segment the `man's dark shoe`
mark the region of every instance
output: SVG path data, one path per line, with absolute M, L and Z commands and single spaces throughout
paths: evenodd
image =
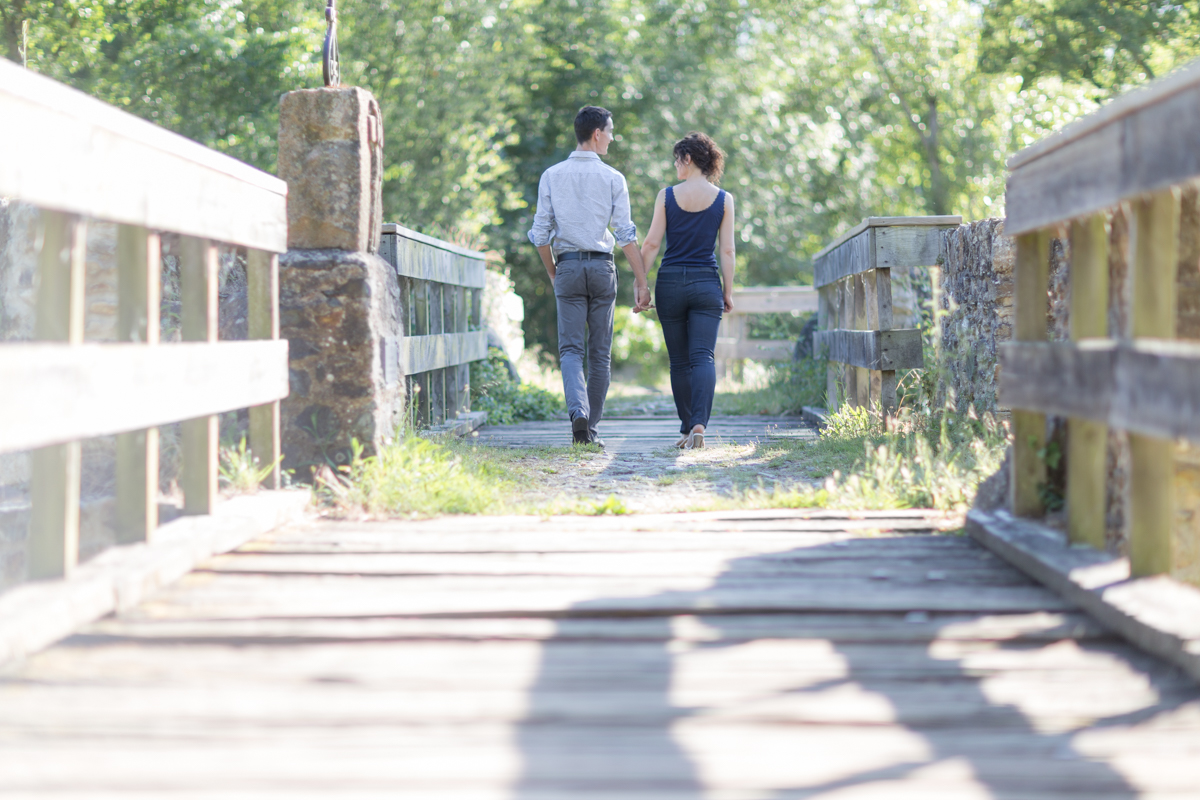
M 606 449 L 605 448 L 605 441 L 597 437 L 590 440 L 590 443 L 597 446 L 602 450 Z
M 588 417 L 580 416 L 572 419 L 572 424 L 573 442 L 576 444 L 586 444 L 590 442 L 589 425 Z

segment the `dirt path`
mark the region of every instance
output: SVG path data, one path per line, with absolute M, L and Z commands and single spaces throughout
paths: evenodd
M 570 431 L 565 421 L 534 422 L 508 426 L 485 426 L 475 438 L 478 443 L 496 447 L 537 448 L 520 464 L 524 470 L 545 480 L 528 482 L 525 495 L 529 501 L 547 500 L 562 494 L 603 502 L 613 496 L 630 512 L 654 512 L 700 510 L 723 506 L 750 491 L 790 487 L 823 479 L 802 461 L 789 457 L 801 444 L 816 439 L 816 431 L 795 417 L 737 416 L 713 417 L 704 450 L 677 450 L 672 444 L 678 437 L 678 420 L 672 417 L 645 415 L 605 419 L 601 433 L 606 448 L 600 453 L 563 452 L 560 448 L 570 443 Z

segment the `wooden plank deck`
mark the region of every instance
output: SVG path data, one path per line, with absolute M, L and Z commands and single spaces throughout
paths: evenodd
M 419 798 L 423 800 L 681 800 L 685 798 L 879 798 L 889 800 L 1195 798 L 1200 782 L 1200 689 L 1175 670 L 1132 649 L 962 536 L 929 533 L 943 521 L 915 512 L 758 511 L 592 518 L 472 517 L 376 523 L 322 522 L 280 532 L 215 559 L 122 617 L 106 619 L 0 675 L 0 796 L 74 798 Z

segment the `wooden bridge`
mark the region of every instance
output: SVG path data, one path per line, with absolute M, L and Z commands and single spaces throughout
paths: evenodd
M 1153 122 L 1197 107 L 1200 72 L 1191 71 L 1066 133 L 1038 156 L 1061 166 L 1035 170 L 1038 182 L 1062 175 L 1072 157 L 1107 151 L 1124 169 L 1087 203 L 1078 184 L 1041 186 L 1037 212 L 1021 222 L 1017 337 L 1004 390 L 1018 411 L 1012 507 L 967 518 L 926 511 L 774 510 L 560 517 L 456 517 L 428 520 L 344 521 L 294 513 L 307 495 L 277 491 L 220 502 L 216 489 L 216 414 L 250 406 L 250 445 L 269 464 L 279 451 L 279 401 L 288 391 L 286 343 L 278 340 L 277 255 L 285 250 L 282 183 L 0 61 L 0 112 L 29 122 L 0 129 L 0 153 L 33 149 L 50 136 L 65 156 L 60 161 L 0 159 L 0 192 L 44 207 L 36 343 L 0 345 L 0 453 L 32 449 L 29 582 L 0 594 L 0 793 L 5 797 L 129 797 L 694 798 L 1104 798 L 1195 798 L 1200 788 L 1200 592 L 1171 578 L 1171 516 L 1181 507 L 1169 489 L 1170 436 L 1195 436 L 1192 384 L 1200 373 L 1200 349 L 1186 343 L 1094 343 L 1034 345 L 1044 335 L 1044 228 L 1131 198 L 1139 204 L 1139 336 L 1175 336 L 1153 322 L 1171 260 L 1158 249 L 1179 234 L 1172 187 L 1197 177 L 1195 132 Z M 1147 441 L 1137 444 L 1132 560 L 1081 544 L 1094 540 L 1095 457 L 1074 460 L 1069 526 L 1075 544 L 1033 518 L 1045 413 L 1069 413 L 1085 454 L 1096 424 L 1121 426 Z M 478 348 L 477 275 L 399 262 L 413 345 L 381 343 L 382 371 L 419 363 L 424 419 L 435 424 L 461 408 L 462 366 Z M 87 217 L 120 223 L 120 344 L 82 342 L 82 231 Z M 80 564 L 79 440 L 119 434 L 118 545 Z M 882 341 L 888 265 L 873 261 L 832 276 L 824 291 L 825 341 Z M 216 254 L 219 246 L 244 248 L 249 268 L 252 342 L 216 342 Z M 159 235 L 182 235 L 183 344 L 157 343 Z M 155 427 L 183 419 L 183 518 L 159 525 Z M 670 439 L 671 419 L 607 422 L 614 476 L 636 474 L 635 462 Z M 814 435 L 794 418 L 716 418 L 731 441 Z M 567 438 L 563 422 L 481 430 L 479 441 L 502 446 Z M 827 305 L 845 279 L 874 287 L 874 317 Z M 888 364 L 877 346 L 871 358 L 846 350 L 847 365 L 880 373 L 878 392 L 854 386 L 856 399 L 888 401 Z M 1158 132 L 1153 163 L 1137 162 L 1134 131 Z M 1091 374 L 1103 391 L 1097 400 L 1077 384 Z M 1157 398 L 1135 390 L 1135 382 L 1164 387 Z M 1081 245 L 1072 256 L 1090 264 L 1097 254 Z M 1029 390 L 1013 374 L 1045 383 Z

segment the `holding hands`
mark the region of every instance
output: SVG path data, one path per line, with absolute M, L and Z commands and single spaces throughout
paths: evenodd
M 632 309 L 633 313 L 639 313 L 654 308 L 650 290 L 648 286 L 645 282 L 635 283 L 635 302 Z

